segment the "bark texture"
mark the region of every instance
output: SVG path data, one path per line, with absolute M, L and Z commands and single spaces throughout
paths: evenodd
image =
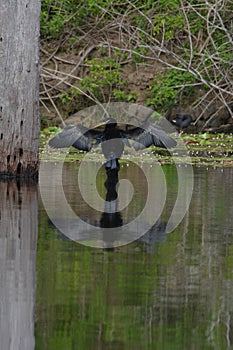
M 39 43 L 40 21 L 40 0 L 1 0 L 0 9 L 0 99 L 0 176 L 36 176 L 38 171 L 39 129 Z

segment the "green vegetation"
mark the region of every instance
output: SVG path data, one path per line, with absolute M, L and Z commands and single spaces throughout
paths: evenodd
M 229 77 L 232 65 L 232 48 L 231 17 L 233 6 L 232 0 L 227 0 L 222 5 L 215 1 L 204 2 L 180 0 L 136 1 L 120 3 L 116 0 L 81 1 L 75 0 L 42 0 L 41 23 L 41 33 L 43 53 L 42 58 L 42 68 L 41 101 L 46 110 L 59 110 L 61 115 L 69 115 L 94 103 L 121 101 L 136 102 L 153 105 L 158 112 L 163 113 L 177 106 L 184 110 L 188 108 L 198 117 L 202 113 L 206 122 L 205 127 L 216 116 L 229 113 L 232 108 L 232 90 Z
M 83 19 L 88 15 L 88 12 L 83 1 L 71 0 L 73 1 L 65 0 L 43 0 L 41 10 L 41 33 L 44 38 L 49 39 L 51 38 L 56 39 L 67 30 L 73 30 L 78 25 L 83 23 Z
M 192 74 L 188 72 L 178 71 L 174 69 L 170 69 L 165 72 L 158 73 L 156 79 L 152 80 L 151 93 L 152 97 L 147 99 L 147 105 L 151 105 L 155 106 L 160 110 L 167 110 L 179 102 L 179 98 L 182 89 L 182 97 L 187 98 L 195 89 L 191 87 L 195 80 Z
M 219 134 L 201 133 L 199 134 L 186 134 L 182 135 L 182 140 L 186 146 L 187 150 L 187 155 L 189 155 L 192 164 L 208 166 L 228 166 L 233 167 L 233 135 Z M 63 159 L 64 152 L 66 155 L 65 162 L 80 162 L 83 158 L 84 152 L 78 151 L 75 148 L 54 150 L 48 149 L 46 145 L 49 139 L 57 133 L 61 131 L 61 129 L 56 127 L 48 127 L 41 132 L 41 157 L 54 161 L 58 161 Z M 150 147 L 149 149 L 138 152 L 137 156 L 131 154 L 130 147 L 122 159 L 120 163 L 127 163 L 130 161 L 152 162 L 156 158 L 162 164 L 178 163 L 182 164 L 187 162 L 187 157 L 175 153 L 171 156 L 169 151 L 159 148 Z M 93 154 L 90 154 L 88 158 L 91 161 L 104 160 L 103 156 L 100 152 L 93 149 Z M 179 151 L 179 146 L 177 148 Z
M 95 95 L 96 98 L 100 99 L 107 93 L 105 90 L 109 91 L 109 89 L 113 90 L 113 95 L 115 91 L 117 97 L 117 92 L 119 93 L 122 87 L 124 87 L 125 82 L 122 77 L 121 70 L 121 65 L 113 58 L 107 57 L 102 59 L 98 58 L 94 58 L 85 62 L 90 68 L 89 74 L 84 77 L 80 82 L 80 86 L 81 90 L 91 95 Z M 73 88 L 71 90 L 72 94 L 77 95 L 81 94 L 80 90 Z

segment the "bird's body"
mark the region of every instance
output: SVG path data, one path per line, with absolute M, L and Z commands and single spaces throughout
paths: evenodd
M 192 116 L 188 114 L 176 114 L 175 118 L 172 121 L 173 124 L 179 128 L 180 132 L 183 132 L 183 129 L 188 127 L 193 121 Z
M 63 148 L 72 146 L 80 150 L 86 151 L 90 151 L 92 147 L 101 144 L 102 151 L 106 159 L 105 168 L 110 170 L 117 169 L 119 165 L 118 161 L 124 150 L 125 145 L 131 146 L 128 140 L 133 139 L 133 147 L 137 150 L 145 148 L 152 145 L 164 148 L 171 148 L 176 146 L 176 141 L 168 135 L 166 133 L 162 128 L 154 124 L 147 122 L 141 127 L 135 127 L 129 130 L 123 130 L 118 127 L 115 119 L 110 118 L 104 123 L 106 128 L 102 131 L 95 128 L 91 129 L 88 129 L 79 124 L 73 126 L 69 126 L 49 141 L 49 145 L 54 148 Z
M 101 144 L 102 151 L 107 161 L 105 165 L 106 169 L 115 169 L 119 167 L 118 161 L 122 154 L 124 150 L 124 143 L 122 139 L 121 131 L 117 128 L 117 124 L 113 122 L 114 123 L 107 123 L 105 127 L 105 130 L 103 138 L 104 143 L 103 141 Z

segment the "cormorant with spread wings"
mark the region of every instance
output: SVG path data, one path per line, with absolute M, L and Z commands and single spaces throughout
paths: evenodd
M 133 140 L 133 146 L 135 150 L 143 149 L 151 146 L 152 145 L 163 148 L 172 148 L 176 146 L 176 141 L 172 138 L 159 126 L 147 121 L 140 127 L 132 127 L 134 128 L 124 130 L 120 128 L 114 118 L 111 117 L 103 123 L 106 127 L 102 131 L 97 128 L 89 129 L 79 124 L 67 127 L 60 133 L 55 136 L 49 141 L 49 145 L 54 148 L 64 148 L 72 146 L 80 150 L 87 151 L 91 151 L 92 147 L 101 144 L 102 151 L 106 159 L 105 168 L 111 170 L 120 168 L 118 161 L 124 150 L 125 145 L 130 146 L 129 139 Z

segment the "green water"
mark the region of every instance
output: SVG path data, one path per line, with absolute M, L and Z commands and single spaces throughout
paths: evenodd
M 233 168 L 221 169 L 194 168 L 194 189 L 190 207 L 182 221 L 173 232 L 167 234 L 162 232 L 153 243 L 149 240 L 139 240 L 123 246 L 108 250 L 93 248 L 69 240 L 52 226 L 41 202 L 39 209 L 39 226 L 36 261 L 36 287 L 34 315 L 35 350 L 82 350 L 111 349 L 118 350 L 128 349 L 139 350 L 156 349 L 160 350 L 204 349 L 233 349 L 233 209 L 232 192 Z M 168 191 L 166 206 L 162 214 L 162 222 L 166 220 L 174 204 L 175 190 L 177 180 L 174 166 L 164 166 L 163 170 L 166 176 Z M 137 190 L 133 206 L 129 211 L 122 214 L 129 221 L 135 211 L 139 210 L 145 200 L 138 186 L 142 178 L 135 167 L 126 167 L 121 170 L 123 177 L 126 172 L 134 179 Z M 74 206 L 79 208 L 80 200 L 79 195 L 74 195 L 77 166 L 68 164 L 66 170 L 66 190 Z M 100 176 L 97 186 L 104 197 L 104 187 Z M 87 209 L 82 207 L 83 215 Z M 99 216 L 93 213 L 93 219 Z
M 1 349 L 6 350 L 74 350 L 117 349 L 212 350 L 229 350 L 233 348 L 233 211 L 233 168 L 219 168 L 193 167 L 194 186 L 190 205 L 181 222 L 170 232 L 165 232 L 176 202 L 178 185 L 177 168 L 171 165 L 154 165 L 147 169 L 152 188 L 148 186 L 140 168 L 132 164 L 124 164 L 119 173 L 119 179 L 128 178 L 133 184 L 135 192 L 128 206 L 119 212 L 117 216 L 107 215 L 108 225 L 113 217 L 124 225 L 132 221 L 145 205 L 148 194 L 154 186 L 154 200 L 151 204 L 153 210 L 161 209 L 161 215 L 146 235 L 125 245 L 101 248 L 93 248 L 85 244 L 94 242 L 77 232 L 81 243 L 72 241 L 55 227 L 39 197 L 39 186 L 34 183 L 0 181 L 0 329 Z M 91 209 L 83 203 L 77 181 L 78 165 L 66 163 L 63 174 L 64 190 L 68 201 L 76 213 L 98 227 L 103 223 L 103 211 Z M 190 181 L 184 166 L 180 183 L 185 190 L 177 214 L 184 210 L 181 204 L 188 202 L 188 186 Z M 47 194 L 56 198 L 56 165 L 48 163 L 49 186 L 55 191 Z M 100 197 L 105 198 L 105 172 L 100 168 L 97 178 L 97 189 Z M 85 187 L 96 168 L 93 162 L 85 170 Z M 57 201 L 54 213 L 62 214 L 62 204 Z M 90 186 L 89 199 L 95 201 L 94 187 Z M 166 199 L 160 209 L 161 192 L 166 194 Z M 166 192 L 164 192 L 162 172 L 166 181 Z M 144 230 L 145 222 L 138 226 Z M 144 217 L 146 221 L 154 218 Z

